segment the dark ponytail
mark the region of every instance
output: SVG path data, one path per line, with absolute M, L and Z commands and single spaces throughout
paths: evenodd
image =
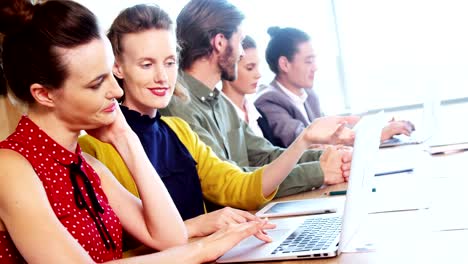
M 34 10 L 34 6 L 29 1 L 21 0 L 22 1 L 14 0 L 2 0 L 0 3 L 0 32 L 7 35 L 20 30 L 25 26 L 32 18 Z
M 7 83 L 5 79 L 3 68 L 3 62 L 1 58 L 3 51 L 3 46 L 4 34 L 8 34 L 10 34 L 22 28 L 24 24 L 31 20 L 33 11 L 33 5 L 29 2 L 25 1 L 3 0 L 0 3 L 0 31 L 2 34 L 0 34 L 0 96 L 3 96 L 7 94 Z
M 71 1 L 63 1 L 53 0 L 33 6 L 27 0 L 2 0 L 0 6 L 0 32 L 6 34 L 3 44 L 2 66 L 9 88 L 17 98 L 26 103 L 35 103 L 30 91 L 30 86 L 35 83 L 41 84 L 51 89 L 59 89 L 63 84 L 64 80 L 68 77 L 67 64 L 62 58 L 63 55 L 58 48 L 70 49 L 88 43 L 94 39 L 100 38 L 97 21 L 93 13 L 78 3 Z M 3 93 L 4 88 L 0 88 Z
M 271 36 L 269 37 L 273 38 L 281 31 L 280 27 L 276 26 L 271 26 L 273 27 L 269 27 L 267 31 L 267 33 Z

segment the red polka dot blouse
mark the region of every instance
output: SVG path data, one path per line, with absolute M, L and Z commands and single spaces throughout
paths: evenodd
M 122 258 L 122 228 L 121 223 L 109 204 L 107 198 L 102 189 L 99 177 L 95 171 L 91 168 L 81 155 L 81 150 L 78 145 L 74 154 L 57 143 L 26 116 L 23 116 L 18 125 L 15 132 L 4 141 L 0 143 L 0 148 L 13 150 L 24 156 L 31 164 L 41 181 L 46 192 L 51 206 L 57 217 L 66 229 L 89 254 L 96 263 Z M 0 231 L 0 263 L 25 263 L 6 231 Z

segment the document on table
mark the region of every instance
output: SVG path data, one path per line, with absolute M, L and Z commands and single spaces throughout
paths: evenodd
M 414 172 L 396 174 L 388 176 L 374 177 L 374 185 L 376 191 L 370 195 L 369 213 L 376 213 L 424 209 L 429 208 L 431 202 L 428 190 L 429 189 L 424 187 L 425 184 L 417 174 L 417 170 Z

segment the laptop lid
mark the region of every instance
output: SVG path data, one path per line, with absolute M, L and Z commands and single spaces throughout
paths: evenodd
M 218 263 L 246 262 L 259 261 L 302 259 L 332 257 L 351 249 L 353 239 L 358 232 L 362 221 L 367 215 L 367 197 L 371 192 L 370 180 L 375 173 L 372 161 L 378 150 L 381 130 L 385 121 L 382 113 L 363 117 L 355 127 L 356 135 L 351 172 L 345 204 L 343 212 L 310 216 L 288 217 L 270 221 L 277 225 L 276 230 L 266 230 L 274 242 L 266 243 L 260 241 L 254 237 L 250 237 L 244 240 L 217 260 Z M 298 245 L 305 245 L 318 240 L 319 246 L 305 250 L 300 248 L 293 250 L 290 242 L 298 238 L 302 238 Z M 302 230 L 310 228 L 314 229 L 313 236 L 306 232 L 302 233 Z M 338 229 L 332 229 L 334 222 L 338 222 Z M 303 227 L 312 220 L 313 224 L 309 227 Z M 330 242 L 328 246 L 323 245 L 325 240 Z
M 386 122 L 384 119 L 383 111 L 373 115 L 364 116 L 355 127 L 356 136 L 354 145 L 353 158 L 346 197 L 346 201 L 344 210 L 339 252 L 353 251 L 356 247 L 352 243 L 354 237 L 358 234 L 364 219 L 367 215 L 369 211 L 369 198 L 372 193 L 372 178 L 374 177 L 376 169 L 375 167 L 377 154 L 379 148 L 381 131 Z

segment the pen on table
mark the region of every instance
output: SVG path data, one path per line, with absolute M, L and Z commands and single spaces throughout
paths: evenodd
M 376 173 L 375 176 L 382 176 L 394 174 L 405 173 L 409 173 L 414 171 L 414 169 L 412 168 L 408 168 L 410 169 L 406 169 L 391 171 L 379 173 Z
M 325 193 L 325 195 L 332 196 L 342 195 L 346 195 L 347 191 L 348 190 L 340 190 L 336 191 L 331 191 L 327 193 Z M 372 188 L 372 192 L 376 192 L 376 188 Z
M 454 154 L 462 152 L 468 151 L 468 148 L 461 148 L 463 149 L 449 150 L 442 151 L 436 152 L 430 152 L 431 155 L 443 155 Z

